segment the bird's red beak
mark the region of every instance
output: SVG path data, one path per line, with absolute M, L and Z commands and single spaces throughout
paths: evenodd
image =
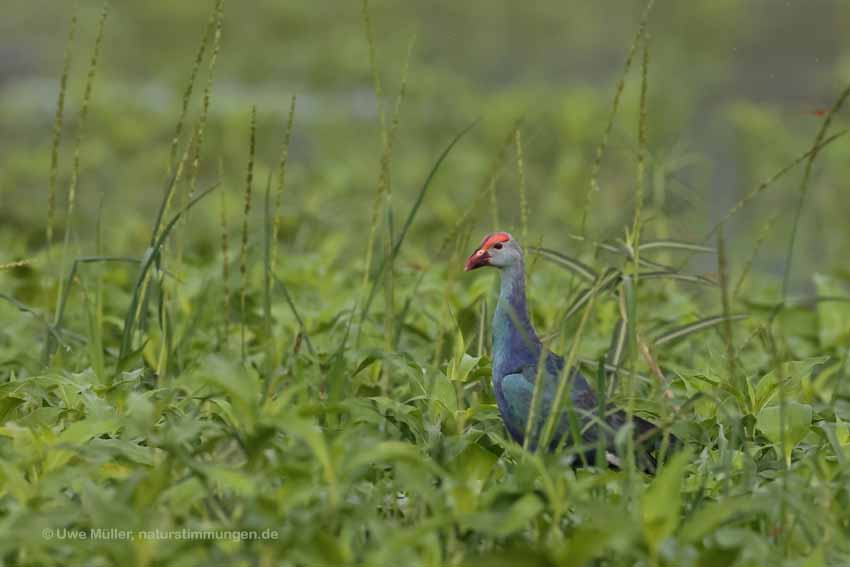
M 485 266 L 489 265 L 491 257 L 485 249 L 479 247 L 467 260 L 465 266 L 465 271 L 473 270 Z

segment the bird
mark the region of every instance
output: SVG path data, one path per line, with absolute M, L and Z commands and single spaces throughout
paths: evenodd
M 626 412 L 612 406 L 606 406 L 603 416 L 599 416 L 598 398 L 586 379 L 576 367 L 564 372 L 565 362 L 562 357 L 548 350 L 539 339 L 528 313 L 523 249 L 509 232 L 494 232 L 486 235 L 479 246 L 468 258 L 465 264 L 465 272 L 489 266 L 500 271 L 500 291 L 492 322 L 492 385 L 501 417 L 511 438 L 521 445 L 525 443 L 526 429 L 540 362 L 545 366 L 540 371 L 542 390 L 535 421 L 531 426 L 527 447 L 532 452 L 537 449 L 544 425 L 551 411 L 560 380 L 570 380 L 568 393 L 575 419 L 572 423 L 566 412 L 560 416 L 550 437 L 548 451 L 553 452 L 562 441 L 568 440 L 571 430 L 577 429 L 581 438 L 576 445 L 580 446 L 573 455 L 574 465 L 594 465 L 601 434 L 604 442 L 606 463 L 598 464 L 620 469 L 621 460 L 614 448 L 614 435 L 627 421 Z M 661 430 L 650 422 L 632 415 L 635 439 L 654 439 L 657 452 Z M 636 448 L 635 463 L 644 471 L 653 472 L 657 463 L 648 443 Z M 667 447 L 673 448 L 679 442 L 670 434 Z

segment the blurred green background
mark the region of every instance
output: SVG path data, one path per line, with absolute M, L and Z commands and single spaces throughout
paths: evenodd
M 593 160 L 644 2 L 625 1 L 516 3 L 507 1 L 417 2 L 378 0 L 371 3 L 377 59 L 387 108 L 391 113 L 411 38 L 415 41 L 391 170 L 396 215 L 404 213 L 440 150 L 456 132 L 476 118 L 480 122 L 447 159 L 412 230 L 411 249 L 431 259 L 433 236 L 447 231 L 473 202 L 514 122 L 521 118 L 533 238 L 557 249 L 574 247 L 566 234 L 577 233 Z M 840 0 L 720 0 L 706 3 L 658 1 L 650 17 L 648 235 L 699 241 L 734 203 L 811 146 L 822 119 L 815 114 L 829 107 L 850 76 L 850 4 Z M 359 259 L 379 171 L 381 141 L 360 2 L 262 1 L 228 4 L 202 165 L 203 187 L 214 183 L 220 160 L 234 218 L 238 210 L 247 156 L 250 105 L 258 105 L 258 187 L 276 162 L 290 95 L 299 96 L 284 212 L 283 240 L 292 248 L 314 248 L 329 238 L 340 242 L 342 256 Z M 186 83 L 212 2 L 115 2 L 110 13 L 81 156 L 77 235 L 85 252 L 100 202 L 106 218 L 123 219 L 103 226 L 110 254 L 136 251 L 145 238 L 165 184 L 170 143 Z M 52 128 L 64 51 L 74 2 L 38 1 L 6 5 L 0 24 L 0 244 L 3 261 L 32 255 L 43 244 Z M 847 181 L 850 177 L 849 140 L 838 140 L 817 160 L 802 222 L 793 281 L 796 288 L 810 284 L 810 272 L 838 270 L 845 264 Z M 601 192 L 594 196 L 589 224 L 595 237 L 619 237 L 633 210 L 639 61 L 631 69 L 600 174 Z M 780 274 L 803 167 L 792 171 L 734 219 L 727 230 L 733 267 L 745 262 L 765 221 L 780 214 L 755 262 L 767 274 Z M 59 179 L 60 213 L 68 181 L 80 102 L 101 2 L 81 0 L 69 85 Z M 498 184 L 498 228 L 515 229 L 519 223 L 513 150 L 509 151 Z M 217 247 L 216 207 L 207 206 L 188 235 L 201 252 Z M 495 227 L 488 200 L 470 218 L 473 235 Z M 846 111 L 838 117 L 839 126 L 848 124 Z M 698 269 L 713 271 L 713 258 Z

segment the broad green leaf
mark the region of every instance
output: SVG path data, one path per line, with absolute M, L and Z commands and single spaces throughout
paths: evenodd
M 595 501 L 584 509 L 578 509 L 582 520 L 570 537 L 556 553 L 558 558 L 557 564 L 563 567 L 583 567 L 591 561 L 632 547 L 641 533 L 632 516 L 621 507 L 601 501 Z
M 750 501 L 742 496 L 737 498 L 729 498 L 704 505 L 694 512 L 682 526 L 679 532 L 679 537 L 683 542 L 696 543 L 736 515 L 747 513 L 751 506 Z
M 129 423 L 135 427 L 137 432 L 146 433 L 153 426 L 154 420 L 154 406 L 146 396 L 137 392 L 131 392 L 127 401 L 127 415 Z
M 466 382 L 472 370 L 474 370 L 481 358 L 482 357 L 474 357 L 464 352 L 455 366 L 454 364 L 450 376 L 450 380 L 455 381 Z
M 464 520 L 463 525 L 467 528 L 483 534 L 499 537 L 504 537 L 521 530 L 525 528 L 531 520 L 543 511 L 544 506 L 540 498 L 533 493 L 528 493 L 520 498 L 504 509 L 491 509 L 485 512 L 473 514 Z
M 682 451 L 674 456 L 664 467 L 644 494 L 641 504 L 641 517 L 644 535 L 650 548 L 657 551 L 663 541 L 674 533 L 679 524 L 682 501 L 682 495 L 681 488 L 683 476 L 690 458 L 690 451 Z
M 172 513 L 177 515 L 186 514 L 192 506 L 203 505 L 203 498 L 206 496 L 207 492 L 200 480 L 195 477 L 191 477 L 175 485 L 170 487 L 163 492 L 160 499 Z
M 65 444 L 79 444 L 84 443 L 95 437 L 109 433 L 113 433 L 121 427 L 120 421 L 117 417 L 100 419 L 96 418 L 90 418 L 74 422 L 61 433 L 58 438 L 59 442 Z
M 402 462 L 414 465 L 440 476 L 444 476 L 448 474 L 426 456 L 422 452 L 417 446 L 408 443 L 393 441 L 386 441 L 378 444 L 366 451 L 358 453 L 344 464 L 349 471 L 377 463 L 398 463 Z
M 30 498 L 36 494 L 36 489 L 28 482 L 23 473 L 15 464 L 10 463 L 0 460 L 0 494 L 9 494 L 21 504 L 26 504 Z
M 92 439 L 86 446 L 87 450 L 98 452 L 113 459 L 123 459 L 130 463 L 150 466 L 154 464 L 154 450 L 149 447 L 144 446 L 121 439 Z
M 778 391 L 778 386 L 784 382 L 787 397 L 795 397 L 800 388 L 800 383 L 803 378 L 809 376 L 815 367 L 826 362 L 829 357 L 815 357 L 797 361 L 785 362 L 763 376 L 756 385 L 754 394 L 755 398 L 753 412 L 758 413 L 764 406 L 773 401 Z
M 757 414 L 757 426 L 771 442 L 775 444 L 777 453 L 781 455 L 782 434 L 784 429 L 784 455 L 786 465 L 790 465 L 791 453 L 794 447 L 808 434 L 812 421 L 812 406 L 793 401 L 787 401 L 784 408 L 784 428 L 781 425 L 781 408 L 778 404 L 765 407 Z
M 453 460 L 451 470 L 453 474 L 451 484 L 450 493 L 455 509 L 464 514 L 473 512 L 477 509 L 479 497 L 486 482 L 497 460 L 497 456 L 475 444 L 471 444 Z
M 434 382 L 431 394 L 431 398 L 438 403 L 452 414 L 457 411 L 459 407 L 456 390 L 454 385 L 446 375 L 439 371 L 434 371 Z
M 218 488 L 226 492 L 235 494 L 241 496 L 250 496 L 254 495 L 258 487 L 254 479 L 240 470 L 227 468 L 220 466 L 205 467 L 204 471 L 208 478 L 214 482 Z

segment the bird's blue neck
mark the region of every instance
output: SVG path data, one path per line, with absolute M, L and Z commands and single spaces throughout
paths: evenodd
M 524 264 L 520 261 L 501 269 L 501 277 L 500 292 L 493 320 L 493 355 L 494 375 L 499 376 L 516 371 L 523 366 L 529 364 L 536 364 L 539 356 L 540 343 L 529 318 L 526 300 Z

